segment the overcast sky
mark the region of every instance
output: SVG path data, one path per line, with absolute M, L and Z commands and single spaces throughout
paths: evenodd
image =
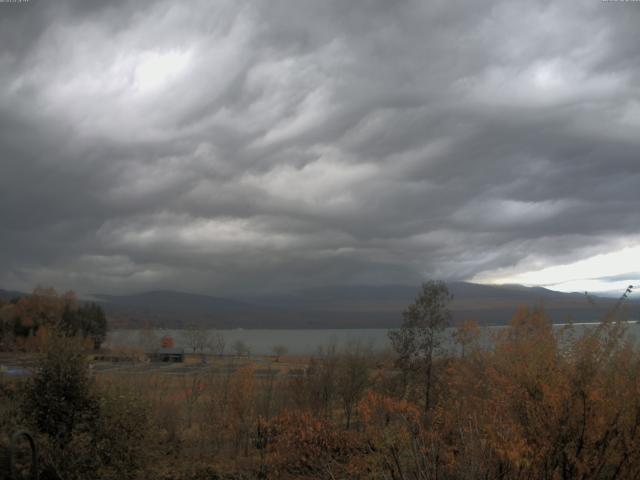
M 430 278 L 537 284 L 572 290 L 619 288 L 640 278 L 640 3 L 589 1 L 280 1 L 33 1 L 0 5 L 0 288 L 28 290 L 39 284 L 90 292 L 119 293 L 165 288 L 214 294 L 286 289 L 315 285 L 414 283 Z

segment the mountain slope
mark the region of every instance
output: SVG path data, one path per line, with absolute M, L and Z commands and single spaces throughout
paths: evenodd
M 28 295 L 22 292 L 6 290 L 0 289 L 0 300 L 7 301 L 9 301 L 13 299 L 25 296 L 27 296 Z
M 170 291 L 157 291 L 131 295 L 94 295 L 104 307 L 114 326 L 138 326 L 146 323 L 171 327 L 177 327 L 196 324 L 218 328 L 390 328 L 400 325 L 402 311 L 414 300 L 419 291 L 418 287 L 402 285 L 376 286 L 325 287 L 301 290 L 281 295 L 255 295 L 237 299 L 230 299 Z M 453 282 L 448 285 L 455 298 L 450 306 L 455 322 L 473 318 L 482 324 L 506 324 L 520 305 L 542 305 L 553 322 L 562 323 L 568 321 L 585 322 L 598 321 L 615 303 L 615 299 L 597 298 L 599 308 L 594 308 L 583 294 L 557 292 L 542 288 L 531 288 L 518 285 L 482 285 L 463 282 Z M 632 317 L 638 317 L 639 302 L 631 301 L 628 305 Z

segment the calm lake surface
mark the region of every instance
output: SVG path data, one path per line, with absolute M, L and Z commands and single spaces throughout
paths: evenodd
M 317 353 L 320 348 L 325 349 L 334 344 L 340 351 L 358 344 L 378 351 L 390 348 L 387 329 L 236 329 L 212 330 L 206 332 L 211 337 L 218 332 L 222 333 L 226 345 L 225 353 L 232 353 L 234 342 L 243 341 L 253 355 L 273 355 L 273 346 L 284 346 L 290 354 L 305 355 Z M 150 349 L 149 346 L 159 346 L 160 339 L 167 334 L 175 340 L 175 346 L 185 348 L 186 353 L 190 352 L 189 341 L 190 333 L 186 330 L 165 329 L 149 330 L 138 330 L 120 329 L 109 332 L 105 348 L 132 347 Z M 491 346 L 492 336 L 503 327 L 481 327 L 482 334 L 480 341 L 484 347 Z M 628 323 L 627 334 L 635 340 L 640 338 L 640 324 L 633 321 Z M 452 329 L 448 329 L 444 335 L 444 347 L 453 353 L 457 349 L 451 339 Z M 579 335 L 588 329 L 598 324 L 583 324 L 574 324 L 575 335 Z M 558 329 L 565 327 L 564 325 L 554 325 Z

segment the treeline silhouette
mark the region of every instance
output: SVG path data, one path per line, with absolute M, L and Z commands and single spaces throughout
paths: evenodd
M 294 359 L 273 358 L 267 370 L 248 359 L 228 358 L 226 368 L 202 368 L 191 374 L 93 374 L 83 337 L 53 328 L 37 347 L 38 365 L 30 379 L 0 382 L 0 430 L 5 433 L 24 426 L 37 434 L 43 479 L 403 479 L 623 479 L 640 477 L 640 352 L 628 334 L 619 308 L 629 292 L 596 327 L 580 331 L 570 326 L 554 330 L 541 308 L 521 307 L 506 328 L 496 333 L 489 348 L 479 344 L 480 330 L 472 321 L 457 327 L 458 355 L 447 354 L 441 349 L 440 336 L 449 319 L 447 286 L 440 282 L 426 282 L 415 302 L 404 311 L 402 327 L 390 334 L 394 351 L 376 354 L 357 342 L 342 349 L 328 348 L 294 366 Z

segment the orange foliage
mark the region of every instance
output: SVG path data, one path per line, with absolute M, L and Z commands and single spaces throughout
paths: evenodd
M 393 420 L 401 419 L 412 425 L 418 424 L 421 416 L 420 411 L 415 404 L 403 399 L 397 399 L 369 390 L 360 402 L 358 406 L 359 413 L 365 427 L 378 426 L 388 426 Z
M 76 301 L 74 292 L 67 292 L 62 297 L 52 288 L 45 288 L 37 287 L 33 292 L 31 296 L 20 298 L 15 307 L 15 314 L 23 327 L 36 330 L 40 325 L 57 325 L 62 317 L 65 306 L 74 306 Z
M 640 353 L 629 343 L 623 342 L 623 325 L 609 322 L 576 339 L 570 331 L 554 330 L 541 310 L 522 308 L 517 312 L 508 328 L 497 334 L 493 351 L 474 349 L 465 357 L 439 359 L 436 364 L 439 371 L 437 397 L 432 408 L 426 415 L 416 402 L 370 389 L 358 404 L 359 430 L 347 431 L 338 428 L 338 424 L 308 413 L 292 413 L 281 416 L 273 425 L 268 461 L 275 478 L 389 478 L 394 479 L 469 478 L 548 479 L 635 478 L 640 473 Z
M 53 330 L 59 330 L 63 324 L 64 314 L 67 309 L 74 309 L 78 307 L 76 295 L 71 290 L 59 296 L 55 289 L 38 287 L 34 289 L 31 295 L 20 298 L 15 304 L 10 304 L 3 307 L 3 317 L 10 320 L 13 324 L 12 328 L 15 334 L 13 341 L 15 347 L 31 351 L 41 350 L 50 337 Z
M 271 426 L 271 440 L 268 447 L 268 462 L 272 478 L 292 479 L 297 478 L 343 478 L 351 470 L 350 465 L 358 456 L 358 449 L 367 449 L 367 446 L 355 441 L 356 437 L 355 433 L 338 429 L 333 423 L 325 419 L 318 418 L 308 413 L 298 412 L 286 413 L 275 419 Z
M 235 439 L 235 451 L 242 449 L 245 455 L 248 455 L 249 441 L 249 434 L 252 424 L 255 419 L 255 405 L 254 392 L 256 387 L 254 374 L 255 369 L 252 365 L 248 365 L 237 370 L 232 376 L 229 383 L 228 402 L 228 427 L 231 431 Z
M 480 337 L 481 333 L 480 329 L 476 321 L 472 320 L 468 320 L 458 325 L 453 335 L 455 341 L 461 348 L 462 357 L 467 353 L 468 349 L 476 344 Z

